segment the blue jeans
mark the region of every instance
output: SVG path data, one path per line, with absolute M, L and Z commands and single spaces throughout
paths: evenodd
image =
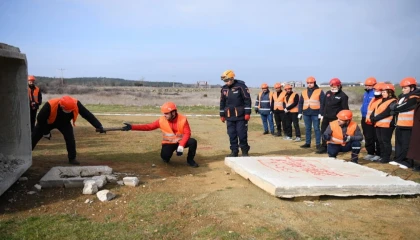
M 272 133 L 274 133 L 274 129 L 273 114 L 270 114 L 266 115 L 262 114 L 260 115 L 262 120 L 264 131 L 268 131 L 268 125 L 269 124 L 271 134 Z M 266 123 L 268 122 L 268 124 Z
M 320 121 L 318 117 L 318 115 L 303 115 L 304 124 L 305 124 L 306 144 L 311 144 L 311 134 L 312 126 L 313 124 L 315 135 L 316 145 L 320 145 L 321 141 L 320 125 Z

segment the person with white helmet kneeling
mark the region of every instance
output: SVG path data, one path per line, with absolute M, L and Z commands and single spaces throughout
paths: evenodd
M 353 113 L 349 110 L 342 110 L 336 115 L 338 119 L 331 122 L 325 131 L 323 137 L 327 142 L 327 152 L 329 157 L 336 157 L 339 152 L 347 152 L 351 151 L 351 161 L 354 163 L 358 163 L 358 157 L 361 147 L 361 142 L 363 138 L 362 132 L 356 122 L 352 121 Z

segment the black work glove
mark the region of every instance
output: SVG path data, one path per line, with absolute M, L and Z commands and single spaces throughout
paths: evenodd
M 101 127 L 97 128 L 97 132 L 102 133 L 106 133 L 106 132 L 103 127 L 102 125 Z
M 122 123 L 126 125 L 122 127 L 122 131 L 128 131 L 132 130 L 132 125 L 129 123 L 123 122 L 125 123 Z

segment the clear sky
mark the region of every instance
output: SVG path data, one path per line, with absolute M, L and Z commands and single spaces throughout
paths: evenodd
M 0 0 L 0 41 L 17 47 L 27 55 L 29 74 L 52 77 L 62 75 L 58 69 L 64 69 L 64 77 L 114 77 L 135 80 L 143 78 L 147 81 L 174 81 L 188 83 L 207 81 L 212 84 L 220 83 L 220 75 L 224 70 L 233 69 L 239 79 L 244 80 L 250 86 L 259 86 L 263 81 L 271 85 L 277 82 L 303 80 L 312 75 L 320 82 L 325 82 L 336 76 L 343 81 L 363 81 L 371 75 L 379 80 L 398 82 L 406 76 L 420 77 L 420 0 L 147 0 Z

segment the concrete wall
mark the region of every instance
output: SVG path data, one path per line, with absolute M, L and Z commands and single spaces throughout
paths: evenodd
M 6 44 L 0 43 L 0 136 L 0 196 L 32 165 L 31 137 L 29 105 L 29 101 L 27 93 L 27 75 L 28 77 L 26 55 L 21 53 L 19 49 L 15 47 Z

